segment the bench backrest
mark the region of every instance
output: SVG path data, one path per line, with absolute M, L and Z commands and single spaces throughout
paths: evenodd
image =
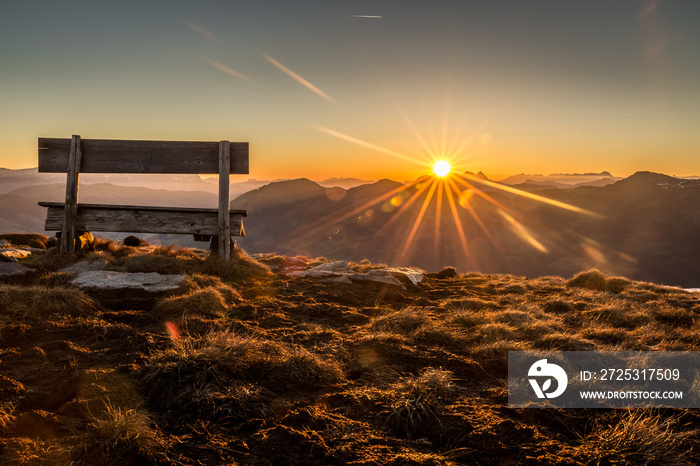
M 73 135 L 71 139 L 63 138 L 39 138 L 38 145 L 39 172 L 67 173 L 64 218 L 61 240 L 61 250 L 67 253 L 74 253 L 75 225 L 78 209 L 78 186 L 80 173 L 140 173 L 163 174 L 219 174 L 218 233 L 219 256 L 230 258 L 230 193 L 229 174 L 248 174 L 248 143 L 171 141 L 81 139 L 80 135 Z
M 84 173 L 140 173 L 163 174 L 219 174 L 219 142 L 160 141 L 130 140 L 81 139 L 81 160 L 79 172 Z M 39 172 L 67 173 L 69 163 L 71 144 L 71 138 L 39 138 L 38 143 L 39 150 L 38 161 Z M 248 142 L 231 142 L 230 147 L 230 174 L 249 174 Z

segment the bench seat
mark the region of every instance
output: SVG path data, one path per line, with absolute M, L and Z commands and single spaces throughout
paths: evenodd
M 219 231 L 218 220 L 218 208 L 195 208 L 144 206 L 92 204 L 77 203 L 77 216 L 75 220 L 75 229 L 81 231 L 124 232 L 170 234 L 190 234 L 200 236 L 217 236 Z M 60 202 L 39 202 L 39 206 L 48 207 L 45 230 L 50 231 L 59 231 L 63 228 L 65 204 Z M 229 210 L 232 236 L 245 236 L 242 218 L 247 216 L 247 210 Z

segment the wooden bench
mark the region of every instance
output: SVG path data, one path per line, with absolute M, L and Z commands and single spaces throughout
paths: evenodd
M 38 138 L 39 172 L 67 173 L 65 202 L 39 202 L 41 206 L 48 207 L 45 229 L 49 231 L 60 231 L 60 250 L 64 253 L 75 253 L 76 232 L 89 231 L 174 234 L 193 234 L 198 241 L 213 237 L 212 250 L 216 244 L 219 257 L 230 259 L 231 236 L 245 236 L 241 217 L 247 217 L 246 210 L 230 210 L 230 187 L 229 174 L 245 174 L 249 173 L 248 154 L 248 143 L 169 141 L 114 140 L 83 139 L 76 135 L 71 138 Z M 83 204 L 78 203 L 79 173 L 129 173 L 172 174 L 219 174 L 219 195 L 218 208 L 202 209 L 195 208 Z

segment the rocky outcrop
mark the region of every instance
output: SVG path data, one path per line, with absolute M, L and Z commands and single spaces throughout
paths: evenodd
M 20 277 L 24 276 L 36 271 L 35 269 L 25 266 L 21 264 L 10 262 L 0 262 L 0 278 L 13 278 Z
M 183 284 L 185 277 L 181 275 L 163 275 L 156 273 L 132 273 L 108 271 L 101 271 L 85 271 L 80 274 L 70 283 L 82 289 L 101 291 L 112 291 L 116 290 L 131 291 L 137 291 L 149 293 L 160 293 L 174 291 L 178 289 Z
M 290 275 L 302 278 L 308 278 L 319 279 L 326 283 L 335 283 L 348 284 L 366 282 L 376 282 L 404 288 L 407 286 L 417 286 L 424 278 L 423 274 L 420 270 L 408 268 L 399 268 L 391 267 L 376 269 L 372 269 L 365 273 L 358 273 L 353 270 L 347 261 L 336 261 L 322 264 L 318 266 L 308 269 L 289 273 Z

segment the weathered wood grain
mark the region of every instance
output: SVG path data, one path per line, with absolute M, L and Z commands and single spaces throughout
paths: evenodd
M 81 139 L 82 156 L 81 173 L 141 173 L 164 174 L 219 174 L 219 142 L 161 141 L 131 140 Z M 38 143 L 39 172 L 66 173 L 68 169 L 71 139 L 63 138 L 39 138 Z M 233 142 L 231 146 L 231 155 L 230 174 L 249 174 L 249 146 L 247 142 Z
M 60 246 L 60 251 L 64 254 L 73 254 L 75 251 L 75 243 L 76 233 L 75 222 L 77 215 L 77 211 L 79 179 L 81 168 L 81 139 L 79 135 L 73 135 L 70 141 L 70 145 L 68 157 L 67 176 L 65 196 L 65 205 L 67 206 L 64 210 L 63 215 L 62 232 Z
M 225 214 L 230 210 L 230 188 L 229 175 L 231 159 L 230 146 L 230 141 L 221 141 L 219 145 L 219 191 L 218 214 L 218 256 L 229 261 L 231 254 L 230 242 L 231 232 L 231 228 L 230 215 Z
M 142 233 L 210 235 L 214 236 L 219 234 L 218 209 L 175 208 L 171 207 L 131 206 L 88 204 L 78 204 L 75 225 L 76 230 Z M 65 204 L 54 202 L 39 202 L 41 206 L 48 207 L 45 229 L 49 231 L 62 230 Z M 231 230 L 230 236 L 245 236 L 241 217 L 247 217 L 247 210 L 229 210 Z

